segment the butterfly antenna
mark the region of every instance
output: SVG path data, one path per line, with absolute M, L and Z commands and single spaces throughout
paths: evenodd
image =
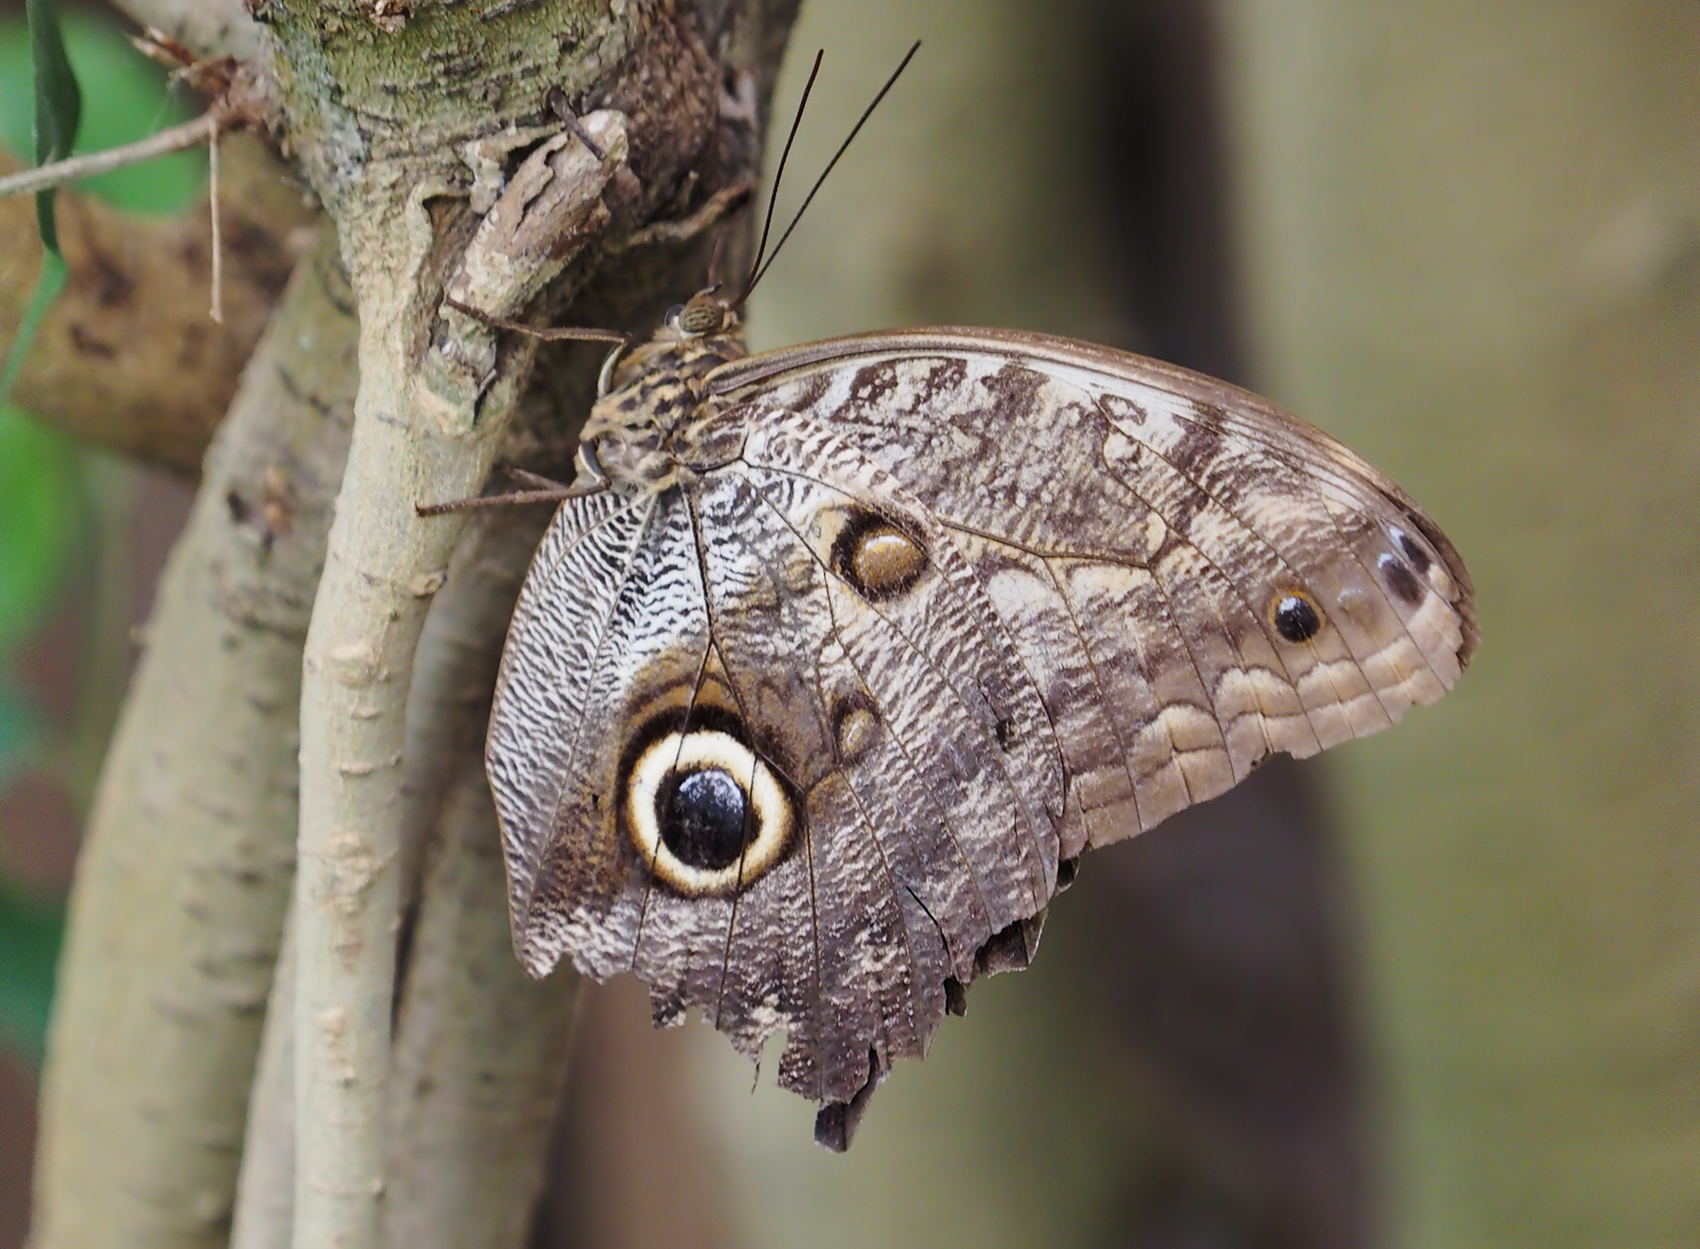
M 762 263 L 776 206 L 777 194 L 794 140 L 798 132 L 805 109 L 824 57 L 824 48 L 817 53 L 809 76 L 799 102 L 775 175 L 757 253 L 740 294 L 731 306 L 734 310 L 741 306 L 752 290 Z
M 921 46 L 921 41 L 917 40 L 867 107 L 818 178 L 765 262 L 761 264 L 761 253 L 758 249 L 758 267 L 752 267 L 752 277 L 732 308 L 736 309 L 742 305 L 771 266 L 824 182 L 864 125 L 904 71 Z M 769 216 L 771 220 L 772 210 L 770 201 Z M 764 227 L 764 245 L 767 231 Z M 818 55 L 816 66 L 818 71 L 819 60 Z

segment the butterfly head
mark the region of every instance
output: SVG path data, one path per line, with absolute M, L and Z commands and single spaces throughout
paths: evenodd
M 738 315 L 728 302 L 718 296 L 717 285 L 695 293 L 686 303 L 674 306 L 665 317 L 665 330 L 683 340 L 697 339 L 728 333 L 738 325 Z

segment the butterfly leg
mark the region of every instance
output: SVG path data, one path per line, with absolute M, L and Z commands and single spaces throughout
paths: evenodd
M 518 481 L 530 485 L 532 489 L 496 495 L 479 496 L 430 504 L 415 504 L 418 516 L 432 516 L 461 511 L 549 502 L 555 503 L 599 493 L 608 488 L 609 481 L 598 472 L 587 481 L 564 485 L 547 477 L 515 467 L 509 467 L 504 470 Z

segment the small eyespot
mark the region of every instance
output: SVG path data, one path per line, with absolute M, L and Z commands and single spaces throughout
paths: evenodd
M 677 332 L 680 328 L 680 321 L 685 308 L 685 304 L 675 304 L 668 310 L 663 319 L 663 324 Z
M 853 586 L 864 599 L 876 601 L 901 593 L 916 582 L 927 567 L 927 555 L 923 548 L 906 534 L 876 515 L 864 513 L 850 520 L 834 543 L 832 563 L 836 572 Z
M 1390 529 L 1390 536 L 1420 577 L 1426 575 L 1433 562 L 1427 551 L 1408 534 L 1397 527 Z
M 840 759 L 845 762 L 852 762 L 864 755 L 873 746 L 879 731 L 879 721 L 872 709 L 860 702 L 847 702 L 838 712 L 835 734 Z
M 1408 566 L 1391 553 L 1384 553 L 1378 558 L 1377 565 L 1383 579 L 1393 594 L 1409 606 L 1414 607 L 1422 603 L 1426 595 L 1423 584 Z
M 1308 641 L 1316 636 L 1323 627 L 1322 614 L 1313 599 L 1302 590 L 1282 590 L 1273 595 L 1270 610 L 1270 620 L 1277 633 L 1286 641 L 1296 644 Z
M 661 734 L 636 758 L 626 789 L 626 819 L 635 848 L 658 880 L 688 896 L 731 895 L 759 878 L 779 860 L 789 842 L 795 819 L 792 803 L 770 768 L 737 738 L 717 730 L 700 730 L 681 735 L 678 731 Z

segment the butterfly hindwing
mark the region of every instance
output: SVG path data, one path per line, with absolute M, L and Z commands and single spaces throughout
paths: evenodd
M 771 411 L 749 421 L 741 458 L 632 507 L 580 501 L 564 509 L 541 550 L 515 621 L 491 729 L 491 776 L 508 846 L 519 948 L 535 973 L 569 952 L 579 969 L 600 978 L 628 967 L 649 983 L 658 1022 L 676 1021 L 694 1007 L 752 1056 L 774 1032 L 787 1035 L 780 1082 L 841 1112 L 823 1119 L 828 1140 L 848 1138 L 847 1108 L 900 1057 L 923 1055 L 956 992 L 982 970 L 1010 965 L 998 935 L 1013 931 L 1030 945 L 1055 884 L 1065 787 L 1045 708 L 980 580 L 922 505 L 870 458 L 830 434 Z M 686 773 L 704 741 L 745 793 L 770 775 L 791 826 L 771 863 L 755 836 L 741 858 L 668 873 L 668 837 L 645 858 L 631 795 L 668 792 L 643 777 Z M 731 874 L 728 886 L 699 885 L 719 871 Z

